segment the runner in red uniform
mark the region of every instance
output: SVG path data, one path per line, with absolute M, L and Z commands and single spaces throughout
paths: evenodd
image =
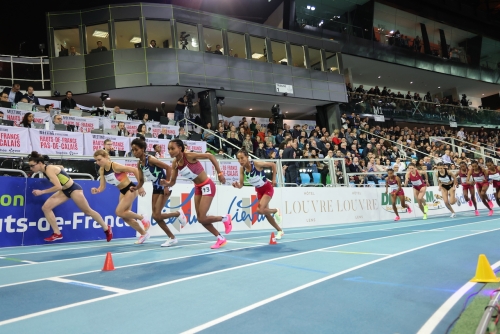
M 500 168 L 494 164 L 492 160 L 488 159 L 486 163 L 487 167 L 488 178 L 492 184 L 494 189 L 494 195 L 498 206 L 500 206 L 500 201 L 499 197 L 500 193 Z M 491 208 L 493 208 L 491 201 L 489 203 Z
M 480 197 L 485 207 L 489 209 L 489 216 L 493 215 L 492 205 L 488 203 L 487 195 L 486 193 L 489 186 L 489 183 L 487 179 L 487 172 L 480 167 L 477 161 L 472 161 L 471 165 L 472 167 L 468 172 L 469 185 L 473 185 L 472 179 L 475 183 Z M 476 215 L 480 215 L 478 211 L 476 211 Z
M 394 174 L 394 170 L 391 168 L 387 170 L 388 175 L 386 178 L 386 195 L 388 192 L 388 188 L 392 189 L 391 190 L 391 196 L 392 206 L 396 216 L 394 220 L 399 221 L 400 219 L 396 204 L 397 197 L 399 197 L 401 205 L 404 209 L 407 209 L 408 213 L 411 213 L 412 211 L 410 206 L 406 204 L 405 200 L 405 196 L 404 192 L 402 188 L 401 181 L 400 177 Z
M 417 170 L 415 164 L 411 163 L 408 166 L 408 170 L 405 178 L 405 182 L 404 186 L 406 187 L 409 181 L 411 181 L 413 188 L 415 198 L 420 208 L 423 213 L 423 219 L 427 219 L 428 208 L 425 201 L 426 187 L 428 185 L 427 174 L 426 172 Z M 422 176 L 422 174 L 425 178 L 425 181 Z
M 479 212 L 477 208 L 477 202 L 476 202 L 474 186 L 473 182 L 472 180 L 472 184 L 473 185 L 469 184 L 469 179 L 468 172 L 469 168 L 465 162 L 461 162 L 460 164 L 460 168 L 458 172 L 458 176 L 462 185 L 464 199 L 468 202 L 469 206 L 470 206 L 474 205 L 475 211 L 476 216 L 479 216 Z M 470 194 L 470 200 L 469 197 L 469 192 Z

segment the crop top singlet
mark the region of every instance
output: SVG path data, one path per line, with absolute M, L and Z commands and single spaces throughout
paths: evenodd
M 182 177 L 184 177 L 192 181 L 198 177 L 204 170 L 203 167 L 199 161 L 197 161 L 194 163 L 189 162 L 187 158 L 184 155 L 183 159 L 185 163 L 183 166 L 178 166 L 178 162 L 176 167 Z
M 244 167 L 244 175 L 246 176 L 248 183 L 257 188 L 259 188 L 265 185 L 267 181 L 267 179 L 263 170 L 259 171 L 255 168 L 253 161 L 250 161 L 251 166 L 251 170 L 249 173 Z
M 127 173 L 123 172 L 117 173 L 116 174 L 113 168 L 113 162 L 111 162 L 111 165 L 109 170 L 107 171 L 103 166 L 105 180 L 107 183 L 112 185 L 117 186 L 127 177 Z

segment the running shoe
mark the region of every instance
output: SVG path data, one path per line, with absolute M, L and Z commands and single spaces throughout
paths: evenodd
M 162 245 L 161 243 L 161 247 L 169 247 L 178 243 L 178 240 L 176 238 L 172 239 L 168 238 L 170 239 L 167 239 Z
M 178 218 L 180 222 L 181 226 L 181 227 L 185 227 L 186 226 L 188 222 L 186 217 L 181 207 L 178 211 L 179 215 Z
M 108 229 L 105 231 L 103 232 L 105 233 L 107 242 L 111 241 L 113 237 L 112 228 L 109 224 L 108 226 Z
M 478 216 L 480 215 L 478 210 L 475 210 L 475 215 Z
M 277 211 L 274 215 L 275 220 L 278 225 L 281 225 L 282 221 L 282 216 L 278 208 Z
M 225 214 L 226 220 L 223 222 L 225 227 L 225 234 L 229 234 L 231 232 L 232 228 L 232 224 L 231 219 L 232 219 L 230 214 Z M 217 247 L 218 248 L 221 246 Z
M 492 209 L 493 209 L 493 203 L 490 199 L 490 201 L 488 201 L 489 208 Z
M 494 212 L 492 211 L 494 210 L 489 210 L 488 216 L 492 216 Z
M 471 208 L 473 204 L 472 200 L 469 200 L 468 203 Z
M 456 216 L 455 212 L 454 214 L 453 212 L 450 217 L 451 218 L 455 218 Z
M 59 234 L 53 233 L 50 237 L 43 239 L 47 242 L 52 242 L 54 241 L 63 239 L 63 238 L 62 234 Z
M 394 219 L 394 221 L 399 221 L 400 219 L 399 215 L 398 217 L 397 215 Z
M 427 214 L 428 212 L 428 207 L 426 204 L 424 207 L 424 213 Z
M 407 211 L 410 215 L 412 212 L 412 210 L 410 206 L 408 204 L 407 207 Z
M 142 244 L 147 240 L 150 238 L 150 234 L 148 233 L 144 234 L 146 235 L 141 235 L 137 241 L 136 240 L 135 244 Z
M 227 241 L 226 239 L 221 239 L 217 238 L 217 240 L 215 244 L 211 246 L 211 249 L 217 249 L 226 245 Z
M 150 229 L 151 225 L 150 221 L 144 218 L 141 221 L 143 225 L 144 229 L 146 232 Z
M 423 216 L 423 220 L 426 220 L 427 218 L 427 214 L 424 214 Z
M 278 241 L 279 240 L 283 237 L 284 233 L 284 231 L 278 231 L 275 237 Z

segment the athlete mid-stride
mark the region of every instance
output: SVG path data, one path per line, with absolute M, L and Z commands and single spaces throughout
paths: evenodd
M 241 166 L 240 169 L 240 178 L 239 182 L 233 182 L 233 187 L 240 189 L 243 187 L 244 180 L 244 176 L 246 176 L 248 183 L 255 187 L 257 194 L 257 198 L 259 203 L 257 213 L 264 215 L 270 224 L 277 230 L 276 239 L 281 239 L 284 234 L 283 230 L 277 225 L 281 223 L 282 218 L 278 209 L 270 209 L 269 204 L 274 193 L 273 183 L 275 185 L 276 175 L 276 167 L 275 163 L 271 162 L 253 161 L 249 159 L 248 152 L 244 149 L 240 149 L 237 154 L 237 159 Z M 264 168 L 272 168 L 272 182 L 268 181 L 264 173 Z
M 419 171 L 413 163 L 408 164 L 408 170 L 405 178 L 405 182 L 404 186 L 406 187 L 409 181 L 411 181 L 413 187 L 414 193 L 414 198 L 416 199 L 420 209 L 423 213 L 423 220 L 427 219 L 428 208 L 425 201 L 426 187 L 428 184 L 427 173 L 424 171 Z M 421 176 L 424 175 L 425 179 L 426 180 Z
M 391 196 L 392 205 L 395 215 L 396 213 L 395 221 L 399 221 L 400 217 L 396 205 L 397 197 L 399 197 L 400 201 L 402 207 L 407 209 L 408 213 L 412 213 L 410 205 L 407 205 L 405 201 L 405 196 L 404 192 L 402 188 L 401 181 L 400 177 L 394 174 L 394 170 L 391 168 L 387 170 L 388 177 L 387 175 L 386 180 L 386 195 L 388 192 L 388 188 L 392 189 L 390 194 Z
M 452 213 L 450 217 L 455 219 L 456 215 L 452 207 L 456 202 L 455 189 L 457 182 L 455 174 L 447 170 L 442 162 L 440 162 L 436 165 L 438 173 L 437 172 L 438 183 L 445 205 L 450 211 Z
M 500 174 L 500 168 L 494 164 L 492 160 L 488 159 L 486 163 L 487 167 L 488 178 L 492 184 L 494 191 L 494 195 L 498 206 L 500 206 Z M 491 205 L 492 209 L 493 205 Z
M 479 212 L 477 208 L 477 203 L 475 195 L 475 189 L 473 180 L 469 182 L 469 173 L 468 175 L 469 168 L 465 162 L 460 162 L 460 168 L 458 172 L 458 176 L 462 185 L 462 189 L 464 198 L 466 202 L 468 202 L 469 206 L 474 206 L 476 216 L 479 216 Z M 470 198 L 468 197 L 470 192 Z
M 493 215 L 493 209 L 492 211 L 493 204 L 492 202 L 488 203 L 487 195 L 486 193 L 489 186 L 489 183 L 487 179 L 487 172 L 479 165 L 477 161 L 472 161 L 471 166 L 472 168 L 468 172 L 468 177 L 470 186 L 471 185 L 475 184 L 481 200 L 485 206 L 489 211 L 489 216 Z M 476 217 L 480 214 L 476 209 Z

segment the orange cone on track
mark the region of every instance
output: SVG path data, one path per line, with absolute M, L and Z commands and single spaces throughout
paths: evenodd
M 269 244 L 271 245 L 275 245 L 277 244 L 276 239 L 273 231 L 271 234 L 271 235 Z
M 479 257 L 475 277 L 470 281 L 473 282 L 489 283 L 492 282 L 500 282 L 500 278 L 497 277 L 494 272 L 489 263 L 489 262 L 484 254 L 480 254 Z
M 104 263 L 104 267 L 103 267 L 102 271 L 111 271 L 115 270 L 113 262 L 111 253 L 109 252 L 107 252 L 106 258 Z

